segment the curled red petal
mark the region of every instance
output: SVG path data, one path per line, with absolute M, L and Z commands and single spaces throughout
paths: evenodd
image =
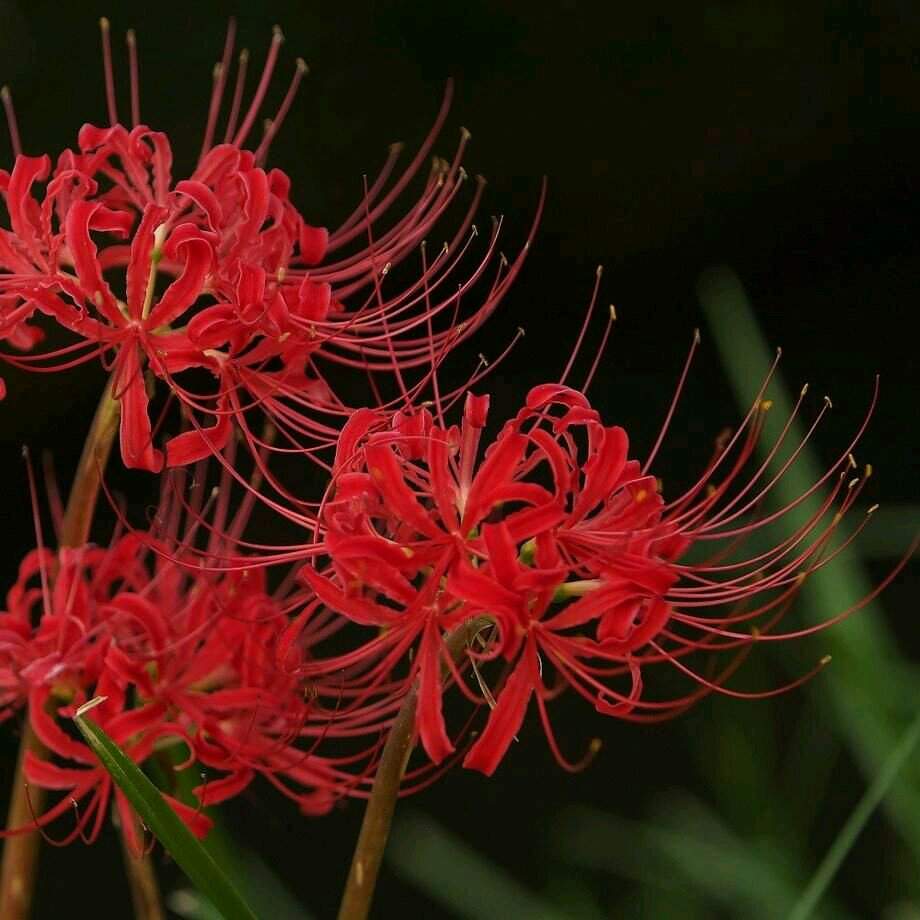
M 184 466 L 210 456 L 222 450 L 227 444 L 231 436 L 232 428 L 230 415 L 226 411 L 218 411 L 214 426 L 195 428 L 170 439 L 166 444 L 166 466 L 171 467 Z M 219 406 L 219 410 L 224 408 Z
M 301 258 L 304 264 L 310 266 L 318 264 L 325 256 L 328 246 L 329 236 L 327 228 L 313 227 L 302 221 L 299 236 L 299 246 Z
M 184 258 L 184 265 L 181 274 L 171 284 L 151 311 L 146 324 L 147 328 L 152 329 L 170 324 L 190 307 L 200 296 L 206 278 L 211 269 L 213 246 L 200 229 L 190 222 L 175 227 L 164 245 L 164 257 L 169 258 Z
M 328 579 L 321 575 L 308 564 L 300 570 L 299 577 L 311 587 L 319 599 L 330 608 L 358 624 L 372 626 L 387 626 L 398 620 L 400 616 L 397 612 L 359 598 L 348 596 Z
M 406 483 L 396 455 L 387 443 L 373 443 L 366 448 L 367 465 L 372 478 L 392 513 L 427 537 L 437 539 L 446 536 L 437 526 Z
M 203 806 L 208 807 L 226 801 L 242 792 L 252 781 L 255 774 L 251 769 L 242 768 L 231 773 L 224 777 L 201 784 L 192 790 Z
M 126 467 L 158 472 L 163 468 L 163 454 L 152 446 L 152 430 L 148 412 L 148 400 L 143 372 L 141 366 L 138 346 L 129 340 L 120 349 L 117 361 L 114 394 L 121 404 L 120 439 L 121 454 Z
M 466 755 L 463 762 L 464 767 L 478 770 L 488 776 L 493 774 L 522 725 L 530 697 L 535 687 L 535 655 L 531 640 L 526 647 L 522 656 L 499 694 L 484 731 Z
M 650 598 L 636 608 L 630 605 L 630 609 L 612 611 L 607 617 L 602 618 L 598 631 L 601 650 L 606 654 L 624 655 L 640 648 L 656 636 L 669 620 L 672 612 L 670 605 L 661 598 Z M 642 614 L 642 619 L 636 624 L 636 614 Z
M 454 748 L 447 734 L 442 707 L 441 652 L 441 638 L 434 618 L 429 617 L 426 623 L 419 648 L 418 726 L 420 739 L 427 754 L 434 763 L 438 764 L 453 752 Z
M 510 481 L 524 454 L 527 443 L 525 436 L 506 428 L 499 438 L 487 451 L 483 462 L 473 480 L 466 503 L 461 524 L 461 531 L 466 533 L 488 515 L 496 500 L 495 491 Z
M 457 558 L 456 563 L 448 575 L 447 584 L 447 591 L 458 599 L 464 600 L 477 610 L 482 611 L 513 616 L 517 615 L 521 606 L 521 599 L 518 594 L 499 583 L 493 578 L 476 569 L 461 555 Z
M 97 255 L 97 248 L 89 233 L 92 220 L 102 206 L 98 202 L 78 201 L 71 205 L 65 221 L 65 236 L 77 275 L 85 297 L 94 303 L 101 313 L 115 326 L 123 326 L 123 318 L 118 309 L 116 300 L 108 284 L 104 279 Z

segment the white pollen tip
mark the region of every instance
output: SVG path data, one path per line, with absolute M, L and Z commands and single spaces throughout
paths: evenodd
M 465 127 L 461 126 L 460 131 L 461 137 L 464 142 L 469 141 L 472 136 L 470 131 Z
M 616 309 L 614 304 L 610 304 L 609 306 L 610 318 L 613 322 L 617 320 L 617 314 Z
M 103 16 L 99 21 L 100 29 L 104 32 L 109 31 L 110 27 L 110 22 L 107 17 Z
M 826 655 L 821 658 L 819 664 L 824 667 L 832 661 L 832 655 Z
M 603 265 L 598 265 L 596 269 L 596 277 L 600 278 L 603 273 Z
M 10 89 L 8 85 L 3 85 L 0 89 L 0 96 L 4 101 L 8 101 L 11 97 L 11 93 Z
M 701 341 L 701 337 L 700 332 L 698 328 L 695 328 L 693 335 L 693 344 L 697 347 Z
M 134 28 L 129 28 L 126 33 L 126 43 L 130 46 L 136 45 L 136 34 Z
M 299 72 L 303 74 L 309 73 L 309 67 L 306 62 L 301 56 L 296 59 L 296 67 Z
M 248 62 L 249 56 L 249 52 L 248 48 L 244 48 L 240 51 L 239 58 L 239 63 L 244 64 Z
M 272 42 L 279 43 L 284 41 L 284 35 L 280 25 L 275 24 L 272 29 L 273 33 Z
M 809 383 L 805 383 L 801 389 L 800 393 L 800 397 L 804 397 L 807 393 L 809 388 Z

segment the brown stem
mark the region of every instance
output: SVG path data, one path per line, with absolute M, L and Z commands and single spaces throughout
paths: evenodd
M 365 920 L 369 913 L 379 870 L 388 839 L 402 778 L 416 739 L 417 690 L 414 685 L 407 695 L 393 723 L 386 741 L 368 801 L 338 913 L 338 920 Z M 489 618 L 481 617 L 454 630 L 446 639 L 447 653 L 457 662 L 470 642 L 481 629 L 493 622 Z
M 103 392 L 84 445 L 66 507 L 60 535 L 60 546 L 65 547 L 78 547 L 86 544 L 95 511 L 102 478 L 119 424 L 120 403 L 112 397 L 113 382 L 111 377 Z
M 135 920 L 166 920 L 160 896 L 159 888 L 151 859 L 149 854 L 135 855 L 127 841 L 127 834 L 121 828 L 120 837 L 125 868 L 130 888 Z
M 24 920 L 30 916 L 39 846 L 42 838 L 35 830 L 6 838 L 3 846 L 2 867 L 0 871 L 0 917 L 12 920 Z M 23 725 L 6 827 L 13 829 L 31 824 L 33 820 L 32 809 L 39 811 L 42 807 L 42 790 L 31 789 L 31 806 L 24 771 L 24 765 L 27 751 L 41 757 L 44 752 L 44 747 L 35 735 L 27 718 Z
M 103 393 L 86 440 L 65 512 L 60 535 L 60 546 L 80 546 L 86 543 L 96 504 L 102 476 L 118 426 L 119 403 L 112 398 L 112 383 L 110 379 Z M 0 871 L 0 916 L 5 920 L 26 920 L 30 915 L 36 877 L 41 836 L 36 829 L 7 838 L 4 843 Z M 24 721 L 6 826 L 11 829 L 28 826 L 43 809 L 44 790 L 28 786 L 24 773 L 24 764 L 27 751 L 41 758 L 47 753 L 43 745 L 34 734 L 27 713 Z

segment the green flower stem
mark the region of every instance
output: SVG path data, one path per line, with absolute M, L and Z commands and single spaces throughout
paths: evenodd
M 369 913 L 379 870 L 387 843 L 402 778 L 416 739 L 417 688 L 413 687 L 407 695 L 391 728 L 385 744 L 363 820 L 338 915 L 339 920 L 365 920 Z M 455 662 L 459 660 L 470 642 L 482 628 L 491 624 L 491 618 L 481 617 L 454 630 L 446 639 L 447 652 Z

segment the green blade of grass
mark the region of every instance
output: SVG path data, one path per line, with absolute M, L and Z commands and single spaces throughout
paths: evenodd
M 80 708 L 73 719 L 87 743 L 136 811 L 145 825 L 159 840 L 194 884 L 211 902 L 227 920 L 256 920 L 256 915 L 244 901 L 226 874 L 189 830 L 145 774 L 131 761 L 102 729 L 87 717 L 87 713 L 104 698 L 96 698 Z
M 920 738 L 920 715 L 919 713 L 888 757 L 878 774 L 848 818 L 789 916 L 789 920 L 807 920 L 813 913 L 869 819 L 887 795 L 901 770 L 915 749 Z
M 918 679 L 899 654 L 896 641 L 884 623 L 877 602 L 866 606 L 858 615 L 822 634 L 822 642 L 835 660 L 819 683 L 834 708 L 838 725 L 866 776 L 874 776 L 881 766 L 881 753 L 892 749 L 900 736 L 907 702 L 917 698 Z M 731 270 L 722 267 L 703 274 L 698 285 L 698 295 L 740 407 L 746 412 L 775 356 L 765 342 L 741 282 Z M 801 606 L 810 622 L 821 622 L 856 603 L 870 593 L 872 586 L 864 571 L 857 550 L 851 547 L 840 554 L 831 570 L 818 571 L 803 584 Z M 916 782 L 895 785 L 886 801 L 886 811 L 915 854 L 920 857 L 920 824 L 912 817 L 920 812 Z M 807 491 L 823 472 L 812 451 L 806 448 L 793 466 L 777 482 L 773 490 L 777 502 L 786 506 Z M 767 417 L 761 447 L 774 443 L 793 406 L 779 373 L 775 374 L 770 393 L 775 408 Z M 784 518 L 790 531 L 802 525 L 818 508 L 821 497 L 816 494 L 793 509 Z M 788 437 L 790 443 L 799 443 L 804 433 L 801 425 L 793 422 Z

